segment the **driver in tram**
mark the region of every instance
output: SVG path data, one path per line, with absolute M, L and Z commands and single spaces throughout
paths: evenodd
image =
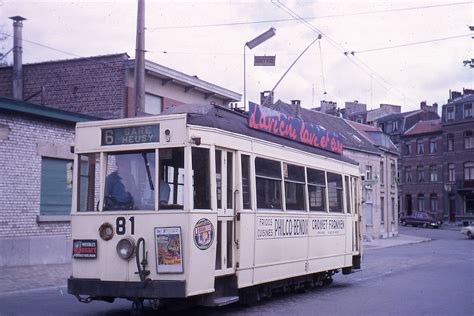
M 133 176 L 130 171 L 131 163 L 131 158 L 126 155 L 116 155 L 115 158 L 117 169 L 106 177 L 104 200 L 105 200 L 104 210 L 117 210 L 134 209 L 134 198 L 138 198 L 138 190 Z

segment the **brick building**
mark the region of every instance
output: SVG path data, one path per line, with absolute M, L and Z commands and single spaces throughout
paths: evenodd
M 93 120 L 93 117 L 73 113 L 0 97 L 0 155 L 1 159 L 0 174 L 0 266 L 68 262 L 70 258 L 70 236 L 69 217 L 71 202 L 71 179 L 72 173 L 68 173 L 68 168 L 72 168 L 73 155 L 70 149 L 74 142 L 75 126 L 77 122 Z
M 415 211 L 422 211 L 429 212 L 438 217 L 442 217 L 444 213 L 443 200 L 443 153 L 442 128 L 441 119 L 434 119 L 436 120 L 422 121 L 418 122 L 404 133 L 401 137 L 401 148 L 400 173 L 401 177 L 399 187 L 401 194 L 401 199 L 402 209 L 405 214 L 410 215 Z
M 135 109 L 134 94 L 134 60 L 130 60 L 126 53 L 117 54 L 46 62 L 22 65 L 23 71 L 23 100 L 29 102 L 72 112 L 95 116 L 106 119 L 120 118 L 161 113 L 162 109 L 181 104 L 215 104 L 225 106 L 240 100 L 240 94 L 197 78 L 150 61 L 145 61 L 145 109 Z M 13 97 L 12 84 L 14 67 L 0 67 L 0 96 Z
M 443 162 L 443 173 L 445 180 L 445 187 L 444 204 L 450 221 L 469 220 L 474 220 L 474 112 L 473 108 L 474 100 L 474 90 L 464 89 L 462 93 L 458 92 L 450 92 L 450 97 L 447 104 L 443 105 L 442 110 L 442 114 Z

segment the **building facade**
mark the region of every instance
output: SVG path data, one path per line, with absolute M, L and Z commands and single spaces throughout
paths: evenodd
M 411 215 L 416 211 L 429 212 L 438 218 L 442 218 L 444 213 L 443 192 L 444 192 L 443 155 L 442 126 L 441 119 L 426 121 L 420 121 L 404 133 L 401 138 L 401 153 L 400 168 L 401 180 L 399 186 L 401 193 L 403 214 Z
M 452 222 L 457 221 L 474 220 L 474 114 L 473 110 L 474 100 L 474 90 L 464 89 L 463 93 L 455 92 L 451 92 L 448 103 L 442 106 L 442 136 L 443 146 L 443 175 L 445 179 L 444 188 L 444 204 L 447 219 Z
M 93 117 L 62 111 L 28 103 L 0 97 L 0 155 L 2 163 L 0 165 L 0 254 L 0 266 L 58 263 L 69 262 L 71 249 L 69 220 L 72 192 L 72 169 L 73 155 L 70 148 L 74 144 L 75 124 L 79 122 L 93 120 Z

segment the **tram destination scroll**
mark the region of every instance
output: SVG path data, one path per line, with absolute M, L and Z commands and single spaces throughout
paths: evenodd
M 157 124 L 150 125 L 130 126 L 118 128 L 108 128 L 102 129 L 101 140 L 101 146 L 120 145 L 127 145 L 145 143 L 160 142 L 160 126 L 161 125 Z

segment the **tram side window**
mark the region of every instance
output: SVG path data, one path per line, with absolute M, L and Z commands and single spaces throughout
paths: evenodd
M 282 205 L 281 200 L 281 183 L 282 179 L 281 170 L 281 162 L 270 160 L 257 157 L 255 160 L 256 182 L 257 200 L 257 208 L 270 209 L 281 209 Z
M 346 200 L 346 213 L 351 213 L 350 193 L 350 185 L 349 176 L 345 176 L 345 182 Z
M 331 212 L 343 212 L 343 184 L 342 175 L 328 172 L 327 175 L 328 188 L 329 210 Z
M 326 212 L 326 187 L 325 172 L 321 170 L 312 169 L 308 168 L 307 171 L 308 191 L 309 197 L 309 211 L 315 211 Z
M 160 182 L 159 201 L 160 199 L 159 208 L 160 210 L 167 209 L 182 209 L 184 202 L 184 178 L 185 174 L 184 169 L 184 148 L 180 147 L 181 148 L 168 148 L 159 150 L 159 174 Z
M 78 186 L 77 184 L 78 212 L 93 211 L 97 209 L 99 198 L 99 180 L 100 176 L 99 159 L 99 154 L 83 154 L 79 155 Z
M 243 208 L 246 209 L 250 209 L 251 207 L 250 175 L 250 156 L 248 155 L 241 155 L 242 185 L 242 190 Z
M 216 188 L 217 204 L 217 208 L 222 208 L 222 151 L 220 150 L 216 150 L 215 152 L 216 182 Z
M 192 150 L 193 186 L 194 205 L 194 209 L 211 209 L 210 200 L 210 171 L 209 150 L 204 148 L 193 147 Z
M 105 184 L 104 203 L 103 210 L 154 210 L 154 189 L 156 185 L 154 168 L 155 160 L 155 156 L 154 151 L 145 151 L 141 152 L 109 154 L 107 158 L 107 174 Z
M 305 210 L 305 176 L 304 167 L 283 163 L 283 167 L 285 180 L 285 190 L 286 210 Z

